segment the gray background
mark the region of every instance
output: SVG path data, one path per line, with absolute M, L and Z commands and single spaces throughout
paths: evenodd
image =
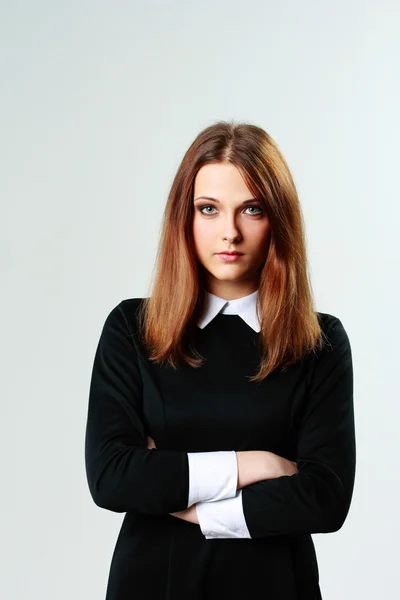
M 97 600 L 104 598 L 110 561 L 123 515 L 97 508 L 89 495 L 84 466 L 84 435 L 89 382 L 96 345 L 107 313 L 124 298 L 146 296 L 158 242 L 161 215 L 174 174 L 189 144 L 201 129 L 222 118 L 248 121 L 263 127 L 277 141 L 293 173 L 304 212 L 312 282 L 318 310 L 339 316 L 348 332 L 353 348 L 358 463 L 353 501 L 346 523 L 338 533 L 314 535 L 324 600 L 394 598 L 398 590 L 399 483 L 398 464 L 399 394 L 398 390 L 399 220 L 399 55 L 400 2 L 396 1 L 204 1 L 25 1 L 1 2 L 0 155 L 2 305 L 1 492 L 1 597 L 11 600 Z

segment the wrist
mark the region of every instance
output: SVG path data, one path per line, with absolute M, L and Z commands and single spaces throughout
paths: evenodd
M 261 481 L 266 478 L 265 455 L 265 451 L 241 451 L 236 452 L 238 467 L 238 479 L 237 488 L 238 490 L 254 483 Z

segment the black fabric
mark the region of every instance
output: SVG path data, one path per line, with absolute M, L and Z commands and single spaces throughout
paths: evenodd
M 183 363 L 177 370 L 150 362 L 138 331 L 136 312 L 143 298 L 125 299 L 110 312 L 105 321 L 95 354 L 90 387 L 85 444 L 86 471 L 90 492 L 97 506 L 125 514 L 111 561 L 106 600 L 201 600 L 242 599 L 255 596 L 272 600 L 317 600 L 321 598 L 317 560 L 311 534 L 334 532 L 342 526 L 347 516 L 353 492 L 356 458 L 353 400 L 353 370 L 350 343 L 341 321 L 331 314 L 316 313 L 331 345 L 308 355 L 283 372 L 277 368 L 261 383 L 252 383 L 245 377 L 255 373 L 259 359 L 257 343 L 260 336 L 237 315 L 218 314 L 203 330 L 196 326 L 193 344 L 206 359 L 202 367 L 196 369 Z M 188 453 L 219 450 L 268 450 L 298 463 L 298 474 L 262 481 L 242 489 L 244 515 L 252 539 L 205 539 L 198 524 L 186 522 L 168 513 L 187 509 L 189 485 Z M 154 439 L 158 449 L 146 449 L 145 438 L 148 434 Z

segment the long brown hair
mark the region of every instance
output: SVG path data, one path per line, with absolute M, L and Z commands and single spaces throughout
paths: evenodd
M 200 367 L 205 359 L 190 344 L 191 334 L 204 305 L 206 292 L 203 269 L 196 256 L 192 233 L 194 180 L 200 168 L 208 163 L 229 163 L 237 167 L 251 192 L 262 204 L 269 220 L 270 238 L 268 255 L 261 272 L 257 297 L 257 313 L 260 320 L 261 330 L 259 335 L 260 363 L 258 372 L 250 377 L 250 381 L 260 382 L 278 366 L 284 369 L 321 344 L 323 335 L 313 304 L 312 289 L 308 274 L 303 219 L 296 188 L 287 164 L 275 141 L 261 128 L 251 124 L 219 121 L 200 132 L 186 152 L 174 178 L 164 211 L 158 252 L 152 277 L 150 297 L 145 298 L 138 313 L 140 327 L 150 361 L 166 362 L 175 369 L 181 360 L 194 367 Z

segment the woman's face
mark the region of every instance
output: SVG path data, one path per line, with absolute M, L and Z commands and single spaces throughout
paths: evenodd
M 242 297 L 253 292 L 258 288 L 260 271 L 267 257 L 269 244 L 269 221 L 261 204 L 257 201 L 245 202 L 253 198 L 238 169 L 232 164 L 215 163 L 203 166 L 197 173 L 194 184 L 194 199 L 193 238 L 198 259 L 206 271 L 208 291 L 227 300 Z M 236 261 L 228 261 L 217 254 L 224 251 L 237 251 L 243 253 Z

